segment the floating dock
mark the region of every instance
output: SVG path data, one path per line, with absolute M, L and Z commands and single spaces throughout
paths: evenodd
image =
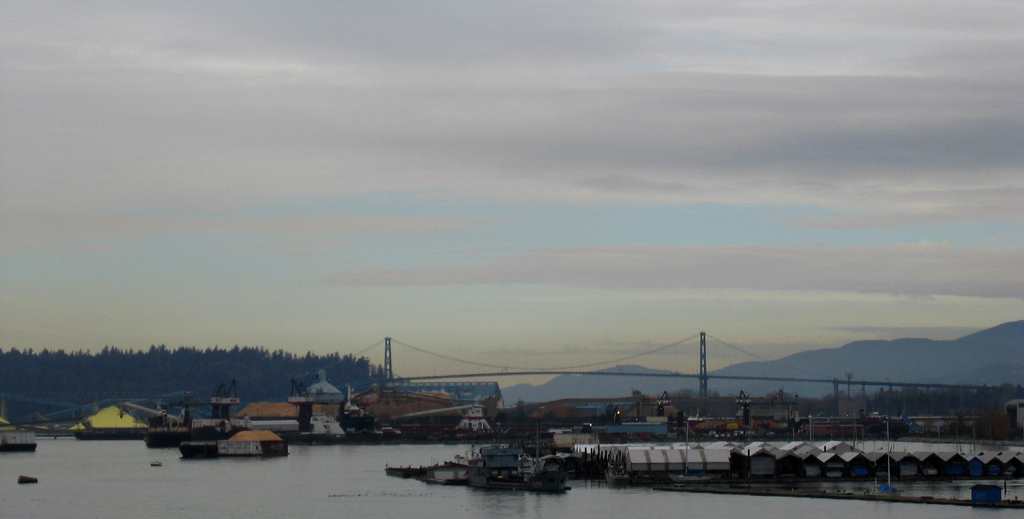
M 977 502 L 977 501 L 926 496 L 908 496 L 896 494 L 865 494 L 817 491 L 803 491 L 783 489 L 703 487 L 695 486 L 673 485 L 655 485 L 653 490 L 680 492 L 714 494 L 761 496 L 766 497 L 792 497 L 894 502 L 898 503 L 933 504 L 995 508 L 1013 508 L 1024 509 L 1024 501 Z

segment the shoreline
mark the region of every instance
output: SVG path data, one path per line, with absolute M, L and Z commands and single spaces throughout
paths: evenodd
M 977 502 L 966 500 L 946 498 L 937 498 L 929 496 L 911 496 L 880 494 L 860 494 L 839 492 L 809 491 L 803 491 L 779 489 L 752 489 L 730 488 L 697 487 L 681 485 L 655 485 L 652 490 L 679 492 L 733 495 L 743 495 L 767 497 L 788 497 L 847 500 L 876 501 L 916 504 L 931 504 L 993 508 L 999 508 L 1024 509 L 1024 501 L 1011 501 L 1005 500 L 997 503 Z

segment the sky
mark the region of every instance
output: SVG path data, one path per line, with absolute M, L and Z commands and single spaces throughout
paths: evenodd
M 767 359 L 856 340 L 913 336 L 947 340 L 1024 316 L 1024 4 L 1012 1 L 790 1 L 687 3 L 653 1 L 579 2 L 58 2 L 6 0 L 0 4 L 0 349 L 66 349 L 258 346 L 301 353 L 358 352 L 388 336 L 426 350 L 497 365 L 536 367 L 616 359 L 705 332 Z M 708 352 L 711 369 L 746 359 L 732 351 Z M 396 355 L 395 370 L 413 374 L 419 369 Z

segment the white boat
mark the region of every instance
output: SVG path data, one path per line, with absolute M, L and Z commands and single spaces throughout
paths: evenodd
M 675 484 L 685 485 L 689 484 L 706 483 L 715 478 L 703 473 L 694 474 L 678 473 L 669 473 L 669 479 Z

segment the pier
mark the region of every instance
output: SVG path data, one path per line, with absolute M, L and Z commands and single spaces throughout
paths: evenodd
M 942 498 L 937 498 L 930 496 L 908 496 L 897 494 L 888 494 L 882 493 L 872 494 L 866 493 L 862 494 L 841 492 L 805 491 L 786 489 L 780 489 L 720 487 L 706 487 L 687 485 L 656 485 L 652 489 L 660 491 L 712 494 L 743 495 L 769 497 L 789 497 L 827 499 L 873 501 L 920 504 L 948 505 L 993 508 L 1024 508 L 1024 501 L 1019 500 L 994 502 L 981 502 L 969 500 Z

